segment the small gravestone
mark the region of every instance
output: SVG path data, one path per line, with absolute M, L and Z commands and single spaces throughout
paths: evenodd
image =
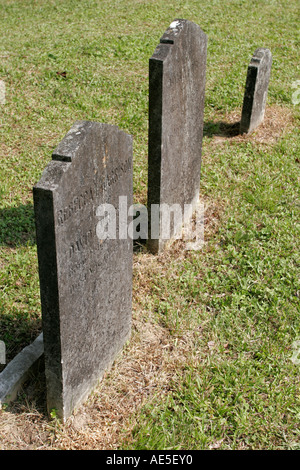
M 105 221 L 103 207 L 117 208 L 114 215 L 118 214 L 119 197 L 125 199 L 128 205 L 132 206 L 132 138 L 114 126 L 94 122 L 82 121 L 75 124 L 54 151 L 52 158 L 34 189 L 34 197 L 41 296 L 48 411 L 56 410 L 57 415 L 64 421 L 89 394 L 101 378 L 129 337 L 131 330 L 132 262 L 133 245 L 132 240 L 123 229 L 122 237 L 117 232 L 114 237 L 101 237 L 101 224 Z
M 169 207 L 175 204 L 181 209 L 186 204 L 193 208 L 197 203 L 199 196 L 204 105 L 207 47 L 207 37 L 198 25 L 183 19 L 178 19 L 173 21 L 162 37 L 149 62 L 149 129 L 148 152 L 148 204 L 149 220 L 148 245 L 151 252 L 157 253 L 162 250 L 167 240 L 162 234 L 162 218 L 159 210 L 162 206 Z M 179 216 L 177 224 L 174 220 L 170 220 L 170 239 L 181 229 L 182 222 Z
M 1 105 L 6 103 L 6 96 L 5 98 L 6 91 L 5 82 L 2 80 L 0 80 L 0 103 Z
M 272 62 L 272 55 L 269 49 L 265 48 L 257 48 L 248 67 L 245 89 L 240 127 L 240 133 L 250 133 L 255 130 L 264 119 L 265 110 Z

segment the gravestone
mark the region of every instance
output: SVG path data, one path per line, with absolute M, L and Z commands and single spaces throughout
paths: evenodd
M 265 110 L 272 62 L 272 55 L 269 49 L 265 48 L 257 48 L 248 67 L 245 89 L 240 127 L 240 133 L 250 133 L 255 130 L 264 119 Z
M 132 205 L 132 138 L 114 126 L 95 122 L 81 121 L 75 123 L 53 153 L 52 158 L 34 189 L 34 202 L 39 268 L 48 410 L 55 409 L 58 416 L 65 421 L 79 403 L 83 402 L 101 378 L 129 337 L 131 328 L 132 264 L 133 243 L 125 231 L 119 238 L 118 227 L 115 238 L 99 238 L 98 226 L 101 222 L 99 209 L 109 205 L 118 211 L 119 197 L 127 198 L 128 206 Z
M 149 62 L 149 128 L 148 151 L 148 209 L 149 217 L 148 248 L 154 253 L 160 252 L 164 247 L 167 240 L 163 238 L 162 218 L 158 208 L 164 205 L 170 206 L 174 204 L 178 205 L 183 209 L 184 204 L 188 204 L 193 208 L 197 204 L 199 195 L 203 125 L 207 47 L 207 36 L 198 25 L 183 19 L 178 19 L 173 21 L 161 38 Z M 170 238 L 174 237 L 181 229 L 181 224 L 171 220 L 170 224 Z M 188 217 L 192 215 L 192 209 Z

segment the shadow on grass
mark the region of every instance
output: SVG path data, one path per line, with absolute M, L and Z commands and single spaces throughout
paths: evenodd
M 34 213 L 33 204 L 28 203 L 27 205 L 22 205 L 15 207 L 0 209 L 0 245 L 5 246 L 14 247 L 28 244 L 32 245 L 36 243 L 35 226 Z
M 239 121 L 233 123 L 229 123 L 221 121 L 217 122 L 208 122 L 204 123 L 203 135 L 207 137 L 219 136 L 222 137 L 233 137 L 239 135 L 240 135 L 240 121 Z
M 147 249 L 147 240 L 141 239 L 136 239 L 138 240 L 133 240 L 133 252 L 136 253 L 142 253 L 146 251 Z
M 5 344 L 6 349 L 5 354 L 6 364 L 0 364 L 0 373 L 4 370 L 7 364 L 19 354 L 22 349 L 32 343 L 41 332 L 41 319 L 29 315 L 23 303 L 17 297 L 14 302 L 9 306 L 9 310 L 4 305 L 0 305 L 0 338 Z M 17 207 L 13 207 L 0 209 L 0 246 L 14 248 L 26 245 L 36 245 L 36 240 L 35 225 L 33 203 L 22 204 Z M 40 372 L 39 377 L 32 377 L 28 379 L 29 395 L 34 395 L 36 387 L 32 385 L 37 380 L 42 380 Z M 13 408 L 22 402 L 21 394 L 16 402 L 12 402 L 11 407 Z M 4 289 L 9 289 L 10 287 L 4 285 Z M 26 394 L 25 402 L 28 398 L 28 394 Z
M 5 345 L 5 364 L 0 364 L 0 373 L 5 369 L 14 358 L 26 347 L 33 343 L 40 334 L 42 329 L 42 323 L 40 318 L 31 318 L 23 308 L 23 305 L 18 308 L 15 304 L 10 311 L 6 311 L 4 307 L 0 305 L 0 337 Z M 6 410 L 13 413 L 19 414 L 23 413 L 25 409 L 33 409 L 33 406 L 42 416 L 47 416 L 46 397 L 46 389 L 44 369 L 44 358 L 43 354 L 28 372 L 25 382 L 21 384 L 17 397 L 4 406 Z

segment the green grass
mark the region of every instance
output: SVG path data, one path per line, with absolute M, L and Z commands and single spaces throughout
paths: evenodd
M 8 361 L 25 345 L 35 338 L 41 328 L 39 291 L 32 197 L 32 187 L 38 180 L 54 149 L 76 120 L 85 119 L 115 124 L 134 136 L 134 197 L 136 202 L 146 203 L 147 160 L 148 61 L 165 29 L 174 18 L 183 17 L 198 23 L 208 36 L 208 52 L 205 115 L 206 132 L 203 144 L 201 195 L 216 211 L 218 222 L 215 230 L 207 236 L 204 250 L 175 257 L 151 274 L 148 295 L 138 297 L 136 312 L 147 311 L 150 319 L 165 328 L 173 345 L 188 332 L 193 340 L 165 393 L 150 397 L 138 416 L 132 417 L 133 431 L 120 436 L 119 448 L 132 449 L 300 449 L 299 424 L 300 412 L 299 389 L 299 366 L 291 361 L 294 341 L 300 338 L 299 293 L 299 106 L 292 103 L 292 83 L 299 78 L 299 8 L 298 1 L 260 0 L 249 2 L 243 0 L 213 1 L 91 1 L 19 1 L 1 0 L 0 78 L 6 82 L 6 105 L 0 105 L 0 269 L 0 339 L 6 342 Z M 287 133 L 274 141 L 224 139 L 223 144 L 216 144 L 214 134 L 220 130 L 217 122 L 226 121 L 228 114 L 240 111 L 249 60 L 257 47 L 269 47 L 273 55 L 272 73 L 268 96 L 268 107 L 276 106 L 292 114 L 294 120 Z
M 235 168 L 240 177 L 237 190 L 235 181 L 226 183 L 226 171 L 219 184 L 217 192 L 228 185 L 226 196 L 231 195 L 224 223 L 214 238 L 210 239 L 202 253 L 192 254 L 179 266 L 174 262 L 163 275 L 155 279 L 156 287 L 152 293 L 159 292 L 164 299 L 170 291 L 168 302 L 161 303 L 158 312 L 164 324 L 180 338 L 184 330 L 201 328 L 194 340 L 194 349 L 184 371 L 179 371 L 162 403 L 159 396 L 146 406 L 134 429 L 132 442 L 128 448 L 149 449 L 204 449 L 208 448 L 237 449 L 299 449 L 299 420 L 300 416 L 299 387 L 299 366 L 292 363 L 292 345 L 299 335 L 299 251 L 297 241 L 299 237 L 299 209 L 297 203 L 296 169 L 286 142 L 274 148 L 267 165 L 265 156 L 257 150 L 256 159 L 245 158 L 246 149 L 240 148 L 238 152 L 231 151 L 227 168 Z M 295 167 L 285 172 L 284 189 L 282 178 L 283 168 Z M 174 325 L 184 324 L 183 330 L 174 331 Z M 281 152 L 283 146 L 289 157 L 284 159 Z M 265 162 L 264 172 L 260 173 L 262 157 Z M 241 177 L 245 170 L 248 175 L 247 180 Z M 175 271 L 177 275 L 176 285 L 173 280 Z M 175 289 L 177 302 L 173 302 Z M 214 165 L 219 161 L 215 154 Z M 178 319 L 178 309 L 183 318 Z M 223 151 L 220 157 L 224 160 Z

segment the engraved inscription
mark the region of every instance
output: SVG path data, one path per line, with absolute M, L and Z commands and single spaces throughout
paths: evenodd
M 75 196 L 69 204 L 65 207 L 57 211 L 57 220 L 58 226 L 62 226 L 65 222 L 75 214 L 79 212 L 89 204 L 95 201 L 95 199 L 99 197 L 99 195 L 106 191 L 108 186 L 109 187 L 117 182 L 123 174 L 126 174 L 131 168 L 131 160 L 127 159 L 124 163 L 120 163 L 117 167 L 112 170 L 110 174 L 105 177 L 98 177 L 97 171 L 95 177 L 95 183 L 94 187 L 83 188 L 79 196 Z
M 99 258 L 92 259 L 87 256 L 84 257 L 77 262 L 74 263 L 69 269 L 69 277 L 74 281 L 69 285 L 70 294 L 73 294 L 79 290 L 85 288 L 87 280 L 90 283 L 92 278 L 95 282 L 100 280 L 98 279 L 106 273 L 102 271 L 103 267 L 103 264 L 107 263 L 110 257 L 109 251 L 108 253 L 104 253 L 100 260 Z
M 90 230 L 81 236 L 76 240 L 70 244 L 69 251 L 69 256 L 70 258 L 75 254 L 73 253 L 79 252 L 83 250 L 88 246 L 92 246 L 91 245 L 93 238 L 93 234 L 92 230 Z
M 57 215 L 58 225 L 63 225 L 65 221 L 69 219 L 72 215 L 76 213 L 86 206 L 89 202 L 94 200 L 94 196 L 92 188 L 89 188 L 83 192 L 78 196 L 76 196 L 68 206 L 63 209 L 59 210 Z

